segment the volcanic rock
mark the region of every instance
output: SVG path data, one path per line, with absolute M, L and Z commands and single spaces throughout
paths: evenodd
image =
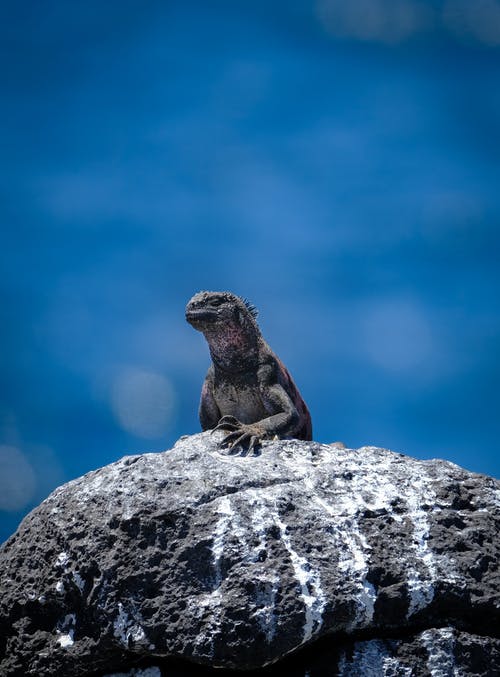
M 61 486 L 24 519 L 18 530 L 0 549 L 0 675 L 166 675 L 191 674 L 224 673 L 224 669 L 261 671 L 264 666 L 286 661 L 289 675 L 448 675 L 500 674 L 500 483 L 441 460 L 423 461 L 372 446 L 355 450 L 336 445 L 290 440 L 264 442 L 259 454 L 234 456 L 218 449 L 220 434 L 203 433 L 180 439 L 170 451 L 128 457 Z

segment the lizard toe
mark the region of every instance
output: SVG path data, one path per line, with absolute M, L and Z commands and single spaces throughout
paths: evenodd
M 212 434 L 216 431 L 222 430 L 229 431 L 238 431 L 238 426 L 234 424 L 227 422 L 219 422 L 211 431 Z
M 228 433 L 224 438 L 221 443 L 221 446 L 233 446 L 234 441 L 245 435 L 241 430 L 235 430 Z
M 219 419 L 218 424 L 229 424 L 238 426 L 243 424 L 235 417 L 231 415 L 225 415 Z
M 245 450 L 244 442 L 247 438 L 248 437 L 248 433 L 244 432 L 237 437 L 232 442 L 229 447 L 229 451 L 232 452 L 239 446 L 243 447 L 242 448 L 242 451 Z
M 251 435 L 248 447 L 248 452 L 255 451 L 260 445 L 260 440 L 258 436 L 256 435 Z

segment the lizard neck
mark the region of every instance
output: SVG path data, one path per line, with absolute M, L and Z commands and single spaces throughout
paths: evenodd
M 244 328 L 237 324 L 225 326 L 223 331 L 204 332 L 209 348 L 214 367 L 222 370 L 226 372 L 238 373 L 255 369 L 258 363 L 259 356 L 260 336 L 258 332 L 247 327 Z

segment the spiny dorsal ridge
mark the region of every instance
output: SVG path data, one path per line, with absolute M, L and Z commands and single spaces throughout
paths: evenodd
M 258 313 L 258 311 L 254 304 L 252 303 L 247 299 L 243 297 L 240 297 L 246 307 L 254 319 L 257 319 Z

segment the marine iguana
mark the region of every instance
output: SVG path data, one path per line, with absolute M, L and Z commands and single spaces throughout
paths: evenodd
M 199 415 L 202 430 L 214 429 L 228 431 L 220 446 L 228 446 L 230 451 L 239 446 L 249 452 L 260 445 L 261 439 L 281 438 L 312 439 L 312 427 L 310 413 L 287 369 L 266 343 L 256 322 L 257 312 L 254 306 L 244 299 L 229 292 L 216 292 L 202 291 L 193 296 L 186 306 L 186 320 L 197 330 L 203 333 L 208 344 L 212 360 L 202 388 Z

